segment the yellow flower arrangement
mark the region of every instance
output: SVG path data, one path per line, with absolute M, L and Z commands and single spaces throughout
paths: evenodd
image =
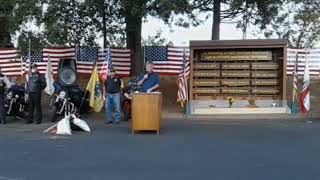
M 236 99 L 234 98 L 236 97 L 231 96 L 227 98 L 229 103 L 229 108 L 231 108 L 233 103 L 234 103 Z

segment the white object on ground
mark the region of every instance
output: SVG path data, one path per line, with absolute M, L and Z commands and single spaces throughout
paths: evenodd
M 78 118 L 73 114 L 72 115 L 73 121 L 74 125 L 75 125 L 87 132 L 91 132 L 90 128 L 86 122 L 85 121 Z
M 56 134 L 63 135 L 72 135 L 70 125 L 70 116 L 66 116 L 61 120 L 59 121 L 57 125 L 57 129 Z

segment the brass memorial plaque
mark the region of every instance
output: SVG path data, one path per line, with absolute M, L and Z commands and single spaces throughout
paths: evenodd
M 220 88 L 194 88 L 193 91 L 193 93 L 204 94 L 216 94 L 220 93 Z
M 268 62 L 262 62 L 257 63 L 252 63 L 252 69 L 276 69 L 274 70 L 279 69 L 279 65 L 276 63 L 270 62 L 272 63 Z
M 251 80 L 252 85 L 257 86 L 274 86 L 279 84 L 279 80 L 277 79 L 255 79 Z
M 220 63 L 197 63 L 195 64 L 194 65 L 194 69 L 220 69 Z
M 215 70 L 213 71 L 194 71 L 194 77 L 220 77 L 220 70 Z
M 277 78 L 278 76 L 278 72 L 274 71 L 252 71 L 252 77 L 257 78 Z
M 266 60 L 272 60 L 272 52 L 270 51 L 216 51 L 212 52 L 205 52 L 201 54 L 201 60 L 204 61 L 241 61 L 245 60 L 247 61 Z
M 222 89 L 222 93 L 229 94 L 249 94 L 250 91 L 250 87 L 228 87 L 224 88 L 220 88 Z
M 227 86 L 249 86 L 250 84 L 250 79 L 222 79 L 221 82 L 222 85 Z
M 278 89 L 274 87 L 255 87 L 253 88 L 252 89 L 252 93 L 255 94 L 263 94 L 267 95 L 270 94 L 268 95 L 278 94 L 280 92 L 279 89 Z
M 194 86 L 220 86 L 220 80 L 218 79 L 195 79 L 193 82 Z
M 250 71 L 222 71 L 221 73 L 221 77 L 250 77 Z
M 227 64 L 222 64 L 222 69 L 250 69 L 250 63 L 229 63 Z

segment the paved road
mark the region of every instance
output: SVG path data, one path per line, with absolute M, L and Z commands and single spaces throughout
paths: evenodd
M 130 135 L 130 123 L 123 123 L 119 125 L 106 125 L 100 120 L 87 120 L 92 127 L 93 133 L 76 132 L 71 136 L 57 136 L 45 135 L 40 132 L 51 124 L 46 123 L 39 126 L 35 125 L 25 125 L 19 122 L 15 122 L 4 126 L 0 124 L 0 180 L 54 180 L 58 179 L 75 180 L 188 180 L 208 179 L 225 180 L 316 180 L 320 179 L 320 122 L 307 123 L 303 121 L 273 120 L 212 120 L 207 121 L 175 119 L 163 121 L 161 136 L 151 133 Z

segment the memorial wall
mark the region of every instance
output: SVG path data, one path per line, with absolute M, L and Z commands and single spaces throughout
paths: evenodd
M 272 43 L 268 42 L 266 47 L 257 44 L 257 48 L 251 44 L 247 47 L 241 45 L 230 48 L 224 48 L 222 43 L 220 48 L 217 44 L 213 48 L 206 44 L 203 44 L 203 48 L 199 47 L 193 48 L 191 41 L 191 49 L 192 53 L 191 64 L 192 71 L 191 76 L 191 88 L 190 86 L 191 99 L 214 99 L 225 98 L 232 95 L 238 99 L 248 99 L 254 97 L 258 99 L 284 99 L 284 92 L 285 87 L 283 82 L 285 78 L 283 71 L 284 52 L 287 48 L 282 48 L 278 46 L 272 47 Z M 257 42 L 261 44 L 261 41 Z

